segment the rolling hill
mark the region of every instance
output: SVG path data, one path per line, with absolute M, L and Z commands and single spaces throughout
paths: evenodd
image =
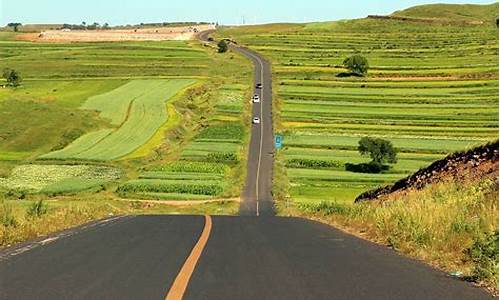
M 436 4 L 422 5 L 413 7 L 393 13 L 391 16 L 397 17 L 444 20 L 449 20 L 457 22 L 476 23 L 483 23 L 494 22 L 498 16 L 499 4 L 497 3 L 486 5 L 460 4 Z

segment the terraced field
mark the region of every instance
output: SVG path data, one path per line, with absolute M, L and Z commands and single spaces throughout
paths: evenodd
M 218 54 L 210 47 L 204 47 L 197 41 L 85 43 L 32 43 L 13 40 L 16 34 L 0 34 L 0 64 L 18 70 L 24 79 L 22 87 L 15 89 L 0 89 L 0 114 L 10 120 L 0 126 L 0 180 L 4 183 L 0 189 L 33 184 L 36 179 L 20 181 L 18 171 L 31 166 L 25 164 L 38 158 L 50 161 L 58 160 L 57 165 L 71 159 L 71 164 L 87 165 L 89 160 L 98 161 L 103 167 L 116 166 L 137 185 L 144 180 L 148 185 L 154 178 L 157 185 L 169 185 L 148 198 L 183 199 L 203 199 L 222 196 L 232 197 L 237 195 L 243 172 L 236 172 L 244 166 L 240 153 L 245 147 L 245 130 L 241 114 L 244 110 L 242 93 L 246 93 L 252 66 L 244 58 Z M 73 179 L 54 184 L 52 190 L 78 191 L 83 184 L 72 172 Z M 212 132 L 226 127 L 226 121 L 229 128 L 236 128 L 233 135 L 228 136 L 227 143 L 209 139 L 214 137 Z M 209 169 L 172 169 L 171 164 L 208 164 Z M 119 191 L 124 194 L 136 194 L 145 199 L 147 187 Z M 59 176 L 59 168 L 48 168 L 47 178 Z M 44 187 L 29 190 L 36 193 L 46 192 Z M 62 169 L 70 165 L 60 165 Z M 213 165 L 217 171 L 213 174 Z
M 215 106 L 208 125 L 197 133 L 189 143 L 183 147 L 177 160 L 158 166 L 150 168 L 140 174 L 138 179 L 127 182 L 118 189 L 120 195 L 131 198 L 167 200 L 206 200 L 216 198 L 239 197 L 242 181 L 247 135 L 244 124 L 246 114 L 245 105 L 245 99 L 249 98 L 249 90 L 250 86 L 242 84 L 227 84 L 220 88 Z
M 281 112 L 277 125 L 284 137 L 283 157 L 290 183 L 290 197 L 300 201 L 352 201 L 360 192 L 379 185 L 392 182 L 451 152 L 464 149 L 498 138 L 498 29 L 492 24 L 477 25 L 417 23 L 392 20 L 361 19 L 359 20 L 303 24 L 280 24 L 234 28 L 219 31 L 219 36 L 231 37 L 241 44 L 247 45 L 266 56 L 273 62 L 274 82 Z M 362 174 L 345 171 L 345 163 L 369 162 L 369 158 L 361 157 L 356 150 L 358 141 L 363 136 L 379 137 L 390 140 L 400 151 L 398 164 L 384 174 Z M 342 60 L 353 53 L 360 53 L 369 59 L 370 69 L 366 78 L 343 77 Z
M 102 118 L 110 120 L 111 124 L 117 126 L 116 128 L 104 129 L 86 134 L 76 140 L 64 149 L 41 156 L 41 158 L 48 159 L 100 160 L 105 161 L 116 159 L 125 156 L 146 143 L 167 120 L 167 112 L 165 106 L 165 101 L 171 98 L 181 90 L 193 84 L 195 80 L 135 80 L 107 93 L 89 98 L 80 108 L 99 111 Z

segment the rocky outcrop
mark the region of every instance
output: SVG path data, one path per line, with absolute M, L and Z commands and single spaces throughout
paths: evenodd
M 499 160 L 499 141 L 484 145 L 465 152 L 459 152 L 452 154 L 441 160 L 436 161 L 429 166 L 416 172 L 416 173 L 398 181 L 392 185 L 387 186 L 368 191 L 360 195 L 356 198 L 355 202 L 374 200 L 379 199 L 389 194 L 400 192 L 410 189 L 421 189 L 429 184 L 440 182 L 446 179 L 453 179 L 458 181 L 471 180 L 489 177 L 498 180 Z

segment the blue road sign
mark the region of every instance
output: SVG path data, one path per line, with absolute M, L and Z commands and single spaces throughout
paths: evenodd
M 275 138 L 275 148 L 280 149 L 282 148 L 282 143 L 283 137 L 280 135 L 276 135 Z

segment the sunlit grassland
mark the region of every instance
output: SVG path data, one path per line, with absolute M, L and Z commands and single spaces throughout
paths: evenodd
M 218 31 L 219 36 L 229 37 L 261 53 L 273 63 L 274 89 L 281 108 L 279 129 L 284 136 L 284 148 L 280 157 L 287 168 L 291 199 L 302 202 L 311 202 L 325 200 L 350 202 L 362 191 L 394 181 L 421 168 L 451 152 L 458 151 L 498 138 L 498 29 L 492 24 L 478 25 L 430 24 L 385 20 L 361 19 L 357 20 L 303 24 L 283 24 L 226 28 Z M 368 174 L 352 173 L 344 170 L 344 164 L 369 162 L 356 152 L 358 140 L 364 136 L 379 137 L 390 140 L 400 152 L 398 163 L 385 174 Z M 367 77 L 338 77 L 345 69 L 341 66 L 344 58 L 358 52 L 369 59 L 370 69 Z M 313 159 L 339 163 L 335 170 L 315 170 L 296 163 Z

